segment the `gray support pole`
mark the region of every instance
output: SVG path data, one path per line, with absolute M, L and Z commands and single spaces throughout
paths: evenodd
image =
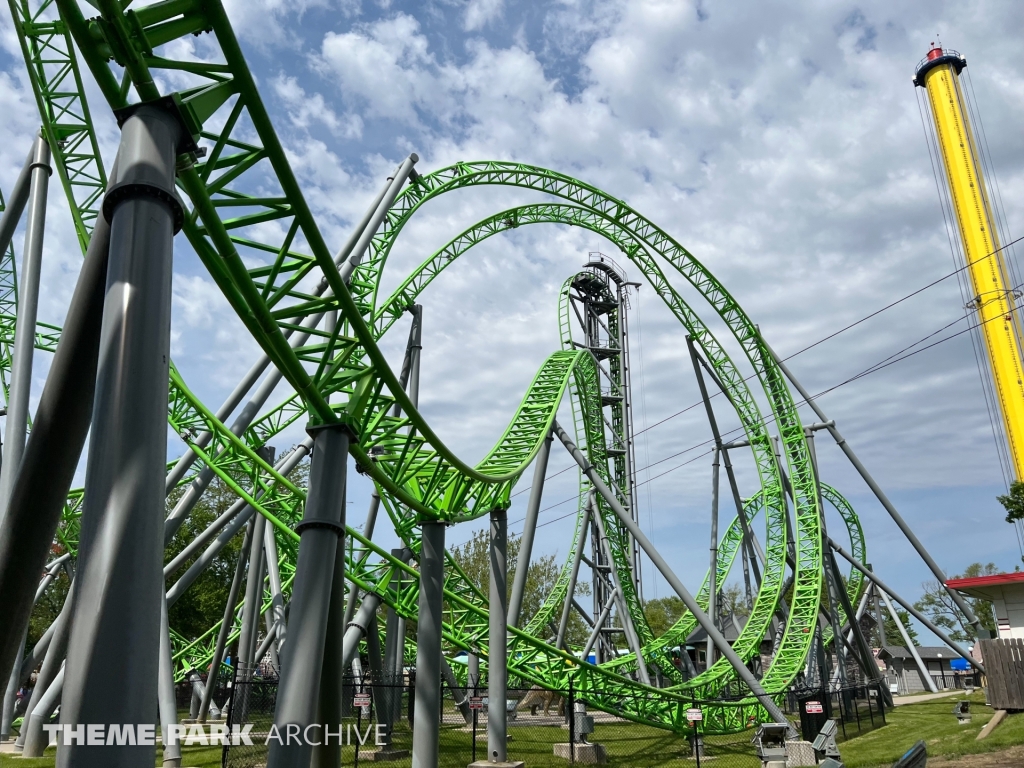
M 549 434 L 544 441 L 538 453 L 535 463 L 533 480 L 515 572 L 513 586 L 508 609 L 508 626 L 518 627 L 524 593 L 532 551 L 552 440 L 553 436 Z
M 278 640 L 272 652 L 275 656 L 285 638 L 280 635 L 280 629 L 285 623 L 285 609 L 282 584 L 279 567 L 279 557 L 274 526 L 266 525 L 264 532 L 264 558 L 266 563 L 271 596 L 271 606 L 268 616 L 268 632 L 271 626 L 278 627 Z
M 166 593 L 169 605 L 173 605 L 189 587 L 213 561 L 220 552 L 240 530 L 250 522 L 254 516 L 259 516 L 252 507 L 247 506 L 244 511 L 238 514 L 224 529 L 217 538 L 171 587 Z
M 487 722 L 488 744 L 488 756 L 491 763 L 504 763 L 507 759 L 507 592 L 507 510 L 495 508 L 490 515 L 490 536 L 489 559 L 490 567 L 488 657 L 488 690 L 489 702 Z
M 21 464 L 27 434 L 38 304 L 49 175 L 53 172 L 50 166 L 50 147 L 41 135 L 34 142 L 31 166 L 31 180 L 21 280 L 18 295 L 18 303 L 14 345 L 11 364 L 11 380 L 8 398 L 5 430 L 3 463 L 0 467 L 0 525 L 5 517 L 13 485 Z
M 164 507 L 172 254 L 176 217 L 183 215 L 173 186 L 180 127 L 176 117 L 158 107 L 142 105 L 123 123 L 118 179 L 105 196 L 102 215 L 111 219 L 110 250 L 80 540 L 76 596 L 61 717 L 64 723 L 112 724 L 135 723 L 152 710 L 157 694 L 163 544 L 161 518 L 153 512 Z M 57 759 L 59 768 L 127 768 L 155 762 L 154 746 L 92 746 L 73 744 L 63 746 Z
M 439 716 L 441 705 L 441 643 L 443 596 L 445 523 L 438 521 L 423 521 L 421 528 L 420 583 L 418 610 L 415 702 L 415 726 L 413 730 L 412 768 L 438 768 L 439 732 Z
M 943 631 L 936 626 L 911 604 L 902 598 L 885 584 L 874 572 L 856 559 L 833 540 L 829 538 L 829 543 L 833 550 L 842 556 L 874 583 L 882 592 L 886 593 L 939 638 L 948 646 L 981 672 L 985 672 L 984 667 L 965 649 L 953 640 Z
M 341 669 L 347 669 L 356 658 L 360 642 L 369 630 L 381 601 L 378 595 L 372 593 L 366 595 L 352 620 L 345 628 L 343 640 L 340 646 L 339 658 L 341 662 Z
M 25 712 L 32 713 L 62 668 L 66 654 L 71 630 L 71 617 L 75 585 L 72 583 L 62 609 L 52 624 L 54 630 L 53 637 L 42 664 L 31 696 Z M 45 745 L 41 721 L 37 725 L 31 718 L 27 718 L 16 743 L 22 745 L 26 751 L 22 753 L 26 756 L 41 756 Z M 28 751 L 31 739 L 43 745 L 39 751 Z M 35 727 L 39 727 L 39 733 L 34 735 L 31 730 Z
M 384 660 L 384 668 L 390 690 L 394 693 L 396 687 L 401 687 L 403 676 L 405 633 L 405 623 L 393 608 L 389 607 L 386 614 Z M 401 696 L 396 694 L 388 698 L 391 705 L 390 715 L 392 724 L 400 719 Z M 395 548 L 390 551 L 393 556 L 407 563 L 412 556 L 411 550 L 407 548 Z M 404 571 L 398 569 L 393 577 L 397 583 L 396 588 L 401 593 Z
M 604 521 L 596 498 L 593 505 L 593 518 L 598 530 L 601 543 L 614 580 L 612 587 L 612 596 L 617 595 L 618 617 L 624 631 L 628 645 L 636 657 L 638 673 L 641 681 L 646 685 L 651 685 L 647 664 L 642 655 L 642 651 L 632 618 L 628 611 L 625 601 L 622 596 L 624 591 L 624 582 L 612 554 Z
M 646 536 L 617 501 L 596 471 L 556 421 L 554 429 L 556 435 L 621 521 L 633 534 L 640 545 L 702 627 L 712 636 L 718 649 L 733 667 L 739 677 L 748 687 L 775 722 L 788 725 L 790 730 L 795 732 L 782 711 L 768 694 L 721 634 Z
M 233 626 L 234 615 L 237 609 L 238 597 L 241 590 L 242 577 L 245 570 L 249 548 L 249 537 L 248 535 L 239 551 L 238 560 L 231 584 L 208 675 L 198 717 L 199 722 L 205 723 L 220 672 L 220 667 L 224 659 L 227 640 Z
M 876 682 L 881 683 L 883 676 L 878 667 L 870 647 L 865 638 L 856 613 L 853 608 L 846 590 L 842 588 L 842 580 L 834 553 L 827 546 L 826 551 L 830 562 L 825 567 L 831 566 L 835 588 L 844 611 L 849 618 L 852 631 L 858 652 L 862 660 L 862 665 L 866 673 Z M 881 694 L 887 706 L 892 706 L 891 696 L 887 689 L 882 689 Z
M 371 674 L 373 682 L 373 693 L 377 718 L 385 727 L 383 739 L 382 751 L 387 751 L 391 743 L 393 724 L 393 708 L 390 702 L 391 683 L 385 671 L 377 619 L 375 615 L 367 632 L 367 645 Z
M 74 477 L 91 421 L 100 330 L 103 312 L 110 233 L 109 223 L 100 215 L 97 220 L 69 307 L 64 328 L 45 383 L 4 523 L 0 528 L 0 605 L 4 606 L 8 631 L 0 632 L 0 680 L 6 680 L 14 667 L 19 641 L 28 627 L 37 575 L 44 566 Z
M 289 728 L 304 728 L 315 721 L 323 663 L 336 556 L 342 556 L 345 519 L 345 496 L 349 435 L 339 424 L 317 428 L 313 433 L 315 443 L 303 520 L 296 528 L 301 535 L 288 619 L 288 636 L 281 652 L 281 674 L 274 724 L 282 734 Z M 287 745 L 274 741 L 270 747 L 268 768 L 308 768 L 311 753 L 309 744 Z
M 564 642 L 572 603 L 577 583 L 579 571 L 584 552 L 585 545 L 590 528 L 590 523 L 594 503 L 593 492 L 589 491 L 576 547 L 571 575 L 556 638 L 556 647 L 560 649 L 564 647 Z M 596 626 L 602 626 L 598 622 Z
M 29 209 L 26 230 L 23 269 L 18 297 L 17 319 L 11 369 L 12 378 L 8 398 L 3 460 L 0 470 L 0 526 L 4 524 L 13 484 L 20 468 L 26 440 L 36 326 L 48 182 L 50 172 L 50 149 L 44 138 L 40 135 L 34 142 L 30 167 L 31 179 Z M 18 684 L 16 678 L 25 644 L 24 638 L 11 672 L 0 719 L 0 741 L 9 737 Z
M 36 155 L 36 144 L 34 140 L 23 166 L 7 200 L 5 209 L 0 217 L 0 253 L 6 253 L 12 241 L 23 212 L 29 198 L 32 171 Z
M 718 624 L 719 611 L 718 606 L 718 584 L 717 580 L 718 560 L 718 520 L 720 461 L 720 448 L 716 445 L 714 452 L 712 477 L 711 527 L 708 613 L 713 623 Z M 714 645 L 710 635 L 707 639 L 706 655 L 708 668 L 714 663 Z
M 726 472 L 737 513 L 743 532 L 743 546 L 747 556 L 747 561 L 753 572 L 756 591 L 760 591 L 761 577 L 758 558 L 753 543 L 753 537 L 740 494 L 733 466 L 731 462 L 729 450 L 723 446 L 722 450 Z M 745 576 L 748 591 L 750 591 L 749 576 L 745 570 Z
M 368 539 L 372 539 L 380 504 L 380 496 L 375 486 L 371 496 L 370 504 L 368 508 L 366 521 L 363 527 L 363 535 Z M 344 625 L 347 627 L 352 620 L 354 614 L 358 596 L 358 586 L 353 582 L 350 586 L 345 606 Z
M 311 768 L 340 768 L 342 741 L 340 736 L 336 739 L 326 739 L 326 727 L 338 732 L 342 723 L 344 699 L 343 677 L 348 666 L 343 658 L 343 647 L 345 600 L 345 586 L 344 577 L 345 567 L 344 536 L 338 536 L 334 562 L 319 688 L 319 707 L 317 719 L 324 729 L 319 739 L 322 743 L 312 747 Z
M 969 605 L 957 591 L 946 586 L 947 577 L 902 517 L 835 426 L 828 418 L 812 396 L 796 379 L 790 370 L 762 337 L 761 341 L 776 363 L 814 412 L 821 422 L 826 423 L 828 431 L 883 506 L 952 599 L 974 627 L 979 637 L 988 637 L 988 631 L 980 625 L 980 621 Z
M 22 728 L 27 730 L 27 736 L 22 754 L 23 758 L 42 757 L 47 744 L 47 740 L 43 725 L 48 723 L 61 700 L 64 686 L 65 668 L 62 666 L 53 680 L 45 689 L 34 708 L 28 711 L 26 718 L 28 724 Z
M 896 623 L 905 644 L 913 659 L 922 682 L 931 693 L 937 693 L 938 689 L 910 636 L 885 590 L 878 588 L 876 593 L 880 594 L 890 614 Z
M 257 513 L 253 521 L 242 623 L 238 646 L 239 669 L 248 677 L 252 675 L 252 667 L 255 662 L 252 656 L 255 650 L 255 639 L 259 631 L 259 620 L 261 613 L 263 593 L 263 561 L 262 557 L 264 534 L 266 519 Z
M 169 627 L 166 598 L 162 599 L 160 635 L 158 696 L 160 722 L 162 738 L 162 768 L 181 768 L 181 746 L 172 736 L 172 727 L 178 723 L 173 671 L 172 647 L 170 642 Z

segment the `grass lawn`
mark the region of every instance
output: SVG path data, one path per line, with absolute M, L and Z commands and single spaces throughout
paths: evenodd
M 952 757 L 997 751 L 1024 744 L 1024 713 L 1010 716 L 987 740 L 979 742 L 974 739 L 993 713 L 984 704 L 983 693 L 972 695 L 973 717 L 971 724 L 960 726 L 951 712 L 955 697 L 901 706 L 887 714 L 888 725 L 852 738 L 839 745 L 846 768 L 887 768 L 919 739 L 926 740 L 929 758 Z M 685 739 L 660 730 L 628 723 L 598 724 L 591 740 L 604 745 L 608 753 L 610 766 L 629 766 L 634 768 L 695 766 Z M 525 761 L 528 768 L 563 768 L 568 763 L 552 755 L 552 744 L 567 741 L 567 731 L 559 727 L 510 725 L 509 757 Z M 701 762 L 708 768 L 760 768 L 747 734 L 707 738 L 708 758 Z M 441 733 L 441 767 L 464 768 L 471 760 L 471 735 L 463 730 L 445 725 Z M 221 747 L 183 746 L 183 767 L 220 768 Z M 53 768 L 55 752 L 51 748 L 43 758 L 28 760 L 0 754 L 0 768 Z M 407 727 L 396 732 L 396 746 L 409 749 L 412 737 Z M 476 759 L 486 759 L 486 730 L 481 727 Z M 346 746 L 342 765 L 353 765 L 354 749 Z M 383 764 L 397 768 L 407 768 L 412 761 L 407 759 Z M 156 766 L 161 766 L 158 749 Z

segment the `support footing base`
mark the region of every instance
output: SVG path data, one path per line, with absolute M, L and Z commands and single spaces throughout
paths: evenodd
M 587 765 L 599 765 L 607 763 L 607 753 L 604 745 L 593 743 L 578 743 L 574 745 L 567 743 L 557 743 L 553 745 L 553 755 L 570 761 L 574 751 L 575 763 Z
M 524 768 L 525 764 L 523 761 L 495 762 L 491 762 L 484 760 L 469 764 L 468 768 Z

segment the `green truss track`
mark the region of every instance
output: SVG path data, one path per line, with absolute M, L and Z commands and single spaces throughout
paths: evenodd
M 358 437 L 350 449 L 360 468 L 371 476 L 399 535 L 417 552 L 419 523 L 430 518 L 457 524 L 509 506 L 511 491 L 539 451 L 564 397 L 571 398 L 577 443 L 607 481 L 622 474 L 609 454 L 597 364 L 589 352 L 572 347 L 564 290 L 558 306 L 563 345 L 542 364 L 505 431 L 482 461 L 471 467 L 442 442 L 410 401 L 378 344 L 441 271 L 488 237 L 528 224 L 575 226 L 602 236 L 622 252 L 690 335 L 718 377 L 749 441 L 761 489 L 745 502 L 749 517 L 764 511 L 766 547 L 761 589 L 735 649 L 743 659 L 753 659 L 779 605 L 791 545 L 796 558 L 786 629 L 761 683 L 772 695 L 782 695 L 805 665 L 821 603 L 822 539 L 814 473 L 793 397 L 752 321 L 712 273 L 670 235 L 623 202 L 579 180 L 544 168 L 509 162 L 463 162 L 416 178 L 397 199 L 373 237 L 367 256 L 346 286 L 298 184 L 219 0 L 168 0 L 150 3 L 9 0 L 33 89 L 82 248 L 86 248 L 106 179 L 78 62 L 81 55 L 110 110 L 171 95 L 197 143 L 207 151 L 179 157 L 178 184 L 187 208 L 182 232 L 242 322 L 296 393 L 236 436 L 195 396 L 172 365 L 168 424 L 200 458 L 182 484 L 205 465 L 275 526 L 284 583 L 290 585 L 305 492 L 261 459 L 256 450 L 300 418 L 313 423 L 345 423 Z M 661 670 L 671 686 L 655 690 L 636 681 L 637 658 L 627 656 L 597 668 L 543 641 L 543 627 L 566 598 L 569 574 L 564 570 L 538 615 L 523 630 L 510 630 L 510 674 L 541 686 L 562 687 L 571 678 L 590 704 L 663 729 L 686 731 L 685 709 L 695 698 L 721 700 L 707 709 L 703 726 L 708 733 L 739 731 L 762 718 L 761 709 L 724 660 L 684 684 L 667 653 L 693 630 L 696 621 L 688 613 L 658 639 L 645 622 L 639 598 L 626 582 L 626 603 L 641 640 L 644 663 Z M 494 185 L 519 188 L 538 201 L 496 213 L 463 232 L 425 260 L 386 298 L 379 291 L 390 251 L 411 217 L 447 192 Z M 352 529 L 346 576 L 410 620 L 416 620 L 418 573 Z M 487 599 L 450 560 L 446 571 L 444 636 L 449 646 L 487 656 Z M 0 377 L 6 382 L 16 303 L 13 251 L 0 259 Z M 219 625 L 193 642 L 174 635 L 175 677 L 209 663 Z M 701 297 L 742 351 L 746 377 L 680 292 L 682 288 Z M 787 503 L 767 424 L 775 422 L 792 488 L 795 542 L 787 540 Z M 293 349 L 284 337 L 308 316 L 337 311 L 336 327 L 313 331 L 305 344 Z M 843 515 L 857 556 L 863 559 L 863 535 L 853 511 L 837 492 L 822 484 L 822 495 Z M 73 491 L 57 537 L 60 547 L 75 551 L 82 493 Z M 717 584 L 722 585 L 735 559 L 740 533 L 735 521 L 723 537 Z M 185 48 L 167 44 L 195 35 L 202 38 L 203 57 L 173 58 Z M 629 573 L 626 540 L 612 534 L 611 551 L 621 573 Z M 42 327 L 36 343 L 52 350 L 60 329 Z M 611 534 L 620 530 L 603 499 L 597 506 Z M 854 602 L 863 585 L 856 571 L 847 586 Z M 204 432 L 214 436 L 203 448 L 195 441 Z M 708 605 L 707 578 L 697 600 Z M 322 280 L 328 289 L 320 294 L 310 288 Z M 581 477 L 581 502 L 590 490 Z

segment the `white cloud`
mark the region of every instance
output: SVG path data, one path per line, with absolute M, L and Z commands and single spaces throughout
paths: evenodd
M 466 7 L 464 19 L 464 29 L 470 32 L 480 30 L 500 18 L 504 5 L 504 0 L 470 0 Z

